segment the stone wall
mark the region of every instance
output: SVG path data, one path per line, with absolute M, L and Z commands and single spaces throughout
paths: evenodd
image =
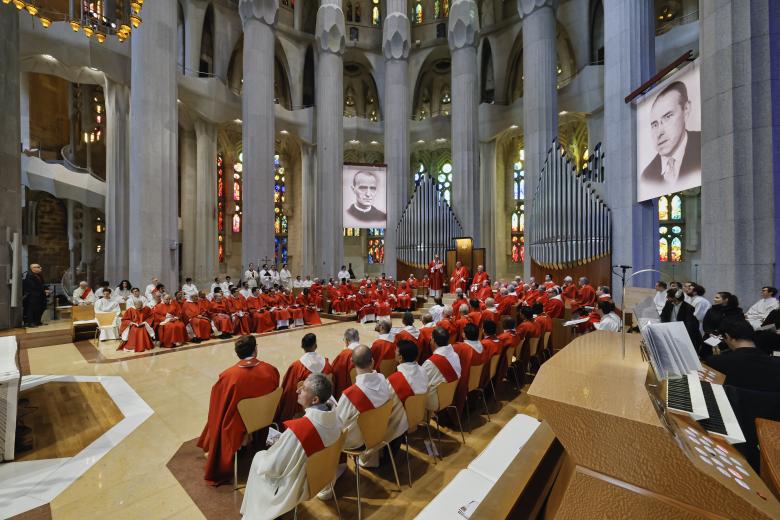
M 31 263 L 39 263 L 43 268 L 44 279 L 48 283 L 55 283 L 60 282 L 64 272 L 69 266 L 69 255 L 67 229 L 67 211 L 65 202 L 41 192 L 33 192 L 30 196 L 29 203 L 36 205 L 34 228 L 29 228 L 34 231 L 34 235 L 28 237 L 28 255 Z

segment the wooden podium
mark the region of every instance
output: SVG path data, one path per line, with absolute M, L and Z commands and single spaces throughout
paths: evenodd
M 620 334 L 598 331 L 579 337 L 542 365 L 528 393 L 566 451 L 567 457 L 548 499 L 545 518 L 691 519 L 696 518 L 780 519 L 780 503 L 739 453 L 724 441 L 708 434 L 694 421 L 664 411 L 652 387 L 645 386 L 655 380 L 641 354 L 639 335 L 629 334 L 626 340 L 626 360 L 622 359 Z

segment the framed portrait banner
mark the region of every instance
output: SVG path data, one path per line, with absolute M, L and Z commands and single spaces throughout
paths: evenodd
M 344 164 L 342 176 L 343 208 L 343 228 L 387 228 L 387 178 L 385 165 L 370 165 Z
M 699 61 L 696 60 L 673 74 L 644 95 L 637 105 L 637 173 L 637 201 L 643 201 L 701 185 L 701 106 Z

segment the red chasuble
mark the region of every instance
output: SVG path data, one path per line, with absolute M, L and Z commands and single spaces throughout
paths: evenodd
M 284 422 L 284 427 L 292 431 L 302 446 L 307 457 L 309 457 L 325 448 L 325 446 L 316 428 L 310 420 L 306 417 L 290 420 Z
M 146 350 L 150 350 L 154 348 L 154 344 L 146 328 L 141 322 L 145 322 L 151 325 L 152 317 L 152 311 L 147 307 L 143 307 L 139 310 L 134 307 L 130 307 L 124 312 L 119 329 L 120 335 L 123 335 L 125 330 L 129 327 L 127 341 L 122 341 L 117 350 L 121 350 L 126 348 L 132 349 L 136 352 L 142 352 Z
M 157 334 L 161 347 L 169 348 L 177 344 L 181 344 L 187 341 L 186 332 L 184 322 L 179 319 L 173 320 L 163 324 L 168 314 L 178 318 L 178 306 L 173 302 L 169 304 L 159 303 L 154 307 L 153 312 L 155 322 L 158 323 Z
M 578 308 L 582 306 L 595 306 L 596 298 L 595 291 L 592 286 L 586 284 L 579 289 L 578 294 L 578 298 L 573 302 L 571 306 L 572 310 L 576 310 Z
M 466 280 L 469 275 L 468 269 L 464 266 L 462 266 L 455 270 L 450 280 L 450 292 L 454 294 L 455 289 L 459 287 L 465 291 L 466 289 Z
M 306 368 L 300 360 L 295 360 L 288 368 L 283 378 L 282 383 L 283 390 L 276 416 L 274 421 L 279 424 L 293 418 L 298 412 L 302 411 L 300 406 L 297 401 L 297 392 L 299 383 L 303 381 L 311 374 L 310 370 Z M 333 370 L 329 362 L 326 357 L 322 374 L 332 374 Z
M 232 334 L 234 330 L 234 323 L 230 316 L 230 311 L 224 299 L 220 302 L 214 301 L 210 302 L 209 312 L 214 323 L 218 330 L 222 333 Z
M 443 263 L 439 263 L 438 268 L 434 261 L 430 261 L 428 265 L 429 286 L 431 290 L 442 290 L 444 283 L 444 268 Z
M 211 335 L 211 321 L 206 317 L 207 313 L 200 301 L 196 302 L 189 301 L 184 303 L 183 308 L 183 316 L 185 320 L 192 328 L 194 336 L 202 340 L 208 340 Z
M 405 403 L 406 399 L 414 394 L 413 390 L 405 376 L 400 372 L 396 372 L 387 377 L 388 381 L 401 402 Z
M 434 327 L 424 327 L 420 329 L 420 335 L 418 339 L 419 352 L 418 359 L 418 364 L 422 364 L 432 355 L 434 348 L 432 341 L 432 334 L 435 329 Z
M 466 343 L 454 343 L 453 348 L 459 357 L 461 365 L 461 375 L 454 398 L 453 403 L 457 408 L 459 412 L 462 412 L 467 400 L 468 385 L 469 375 L 471 370 L 481 370 L 482 365 L 489 359 L 487 351 L 484 348 L 482 353 L 479 353 Z
M 551 318 L 559 319 L 563 318 L 564 310 L 564 303 L 561 299 L 555 298 L 550 298 L 544 306 L 544 312 Z
M 338 399 L 343 391 L 351 385 L 350 372 L 353 367 L 352 358 L 352 350 L 348 348 L 344 348 L 334 359 L 332 363 L 333 371 L 333 379 L 334 389 L 333 394 L 334 398 Z
M 266 395 L 279 386 L 279 374 L 276 368 L 269 364 L 252 358 L 240 362 L 222 372 L 212 389 L 207 423 L 197 445 L 208 453 L 204 478 L 211 486 L 232 480 L 233 458 L 234 454 L 240 447 L 246 431 L 244 424 L 239 415 L 237 405 L 240 400 Z
M 394 343 L 384 339 L 376 339 L 371 346 L 371 352 L 374 362 L 374 370 L 379 371 L 381 361 L 395 358 L 396 347 Z
M 438 327 L 442 327 L 449 332 L 449 341 L 450 343 L 454 342 L 457 338 L 459 331 L 457 323 L 454 318 L 444 318 L 435 325 Z
M 575 300 L 577 297 L 577 290 L 575 285 L 571 284 L 563 288 L 562 293 L 564 300 Z
M 472 285 L 479 285 L 481 286 L 483 282 L 489 278 L 487 273 L 484 271 L 480 272 L 476 272 L 474 276 L 472 281 Z

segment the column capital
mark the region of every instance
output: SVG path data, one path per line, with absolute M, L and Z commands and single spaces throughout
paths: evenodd
M 383 38 L 382 49 L 386 60 L 407 60 L 410 50 L 410 23 L 408 18 L 405 13 L 397 12 L 393 12 L 386 17 L 383 27 Z
M 557 9 L 558 4 L 558 0 L 517 0 L 518 10 L 521 19 L 525 18 L 540 8 L 549 7 L 554 10 Z
M 339 4 L 335 3 L 323 3 L 317 10 L 315 36 L 319 52 L 328 52 L 341 55 L 345 51 L 346 34 L 344 16 L 343 12 Z
M 449 47 L 451 51 L 471 46 L 476 47 L 478 43 L 479 23 L 479 19 L 477 5 L 474 0 L 456 0 L 451 6 L 449 13 L 448 28 L 448 39 Z
M 239 0 L 239 12 L 244 29 L 250 20 L 257 20 L 267 25 L 272 27 L 276 24 L 279 5 L 279 0 Z

